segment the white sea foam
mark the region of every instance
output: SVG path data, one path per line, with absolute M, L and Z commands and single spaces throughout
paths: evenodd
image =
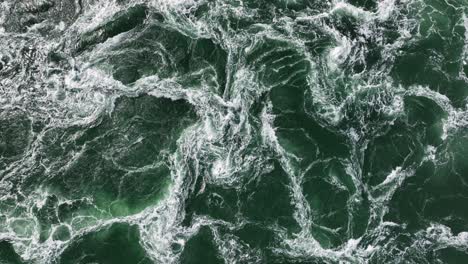
M 220 232 L 218 226 L 233 230 L 243 225 L 195 215 L 187 228 L 181 225 L 185 212 L 185 201 L 192 191 L 199 195 L 205 191 L 205 187 L 196 190 L 196 183 L 220 185 L 226 187 L 238 187 L 243 170 L 263 166 L 262 161 L 247 151 L 249 144 L 254 144 L 255 128 L 249 117 L 252 105 L 271 88 L 258 83 L 256 72 L 243 66 L 242 54 L 251 52 L 263 37 L 284 41 L 299 51 L 309 63 L 308 88 L 314 109 L 305 109 L 311 117 L 320 117 L 329 125 L 338 127 L 343 117 L 344 105 L 354 100 L 359 92 L 386 86 L 382 91 L 392 90 L 390 104 L 383 101 L 367 102 L 392 120 L 402 113 L 404 96 L 423 96 L 437 103 L 448 114 L 443 126 L 445 140 L 462 128 L 468 126 L 466 108 L 454 108 L 446 96 L 424 87 L 394 87 L 391 79 L 384 78 L 389 69 L 366 69 L 365 73 L 355 75 L 350 81 L 346 96 L 339 98 L 335 95 L 336 83 L 341 80 L 341 67 L 347 67 L 346 63 L 363 61 L 367 50 L 361 47 L 367 38 L 379 45 L 383 45 L 382 57 L 391 63 L 400 47 L 411 40 L 411 20 L 397 23 L 400 36 L 394 43 L 386 43 L 378 23 L 396 18 L 400 7 L 395 0 L 380 1 L 376 12 L 371 12 L 341 1 L 334 1 L 330 9 L 320 14 L 300 13 L 297 19 L 274 17 L 273 25 L 257 24 L 254 29 L 259 32 L 246 40 L 242 33 L 232 32 L 211 21 L 216 13 L 229 15 L 231 10 L 238 18 L 255 18 L 259 14 L 254 10 L 247 10 L 241 2 L 235 9 L 226 2 L 215 3 L 205 16 L 197 20 L 191 14 L 197 6 L 207 2 L 194 0 L 150 1 L 150 6 L 165 16 L 168 26 L 192 38 L 205 37 L 221 42 L 221 46 L 230 52 L 229 79 L 224 95 L 217 94 L 218 87 L 209 87 L 208 81 L 197 87 L 182 86 L 180 80 L 184 77 L 176 74 L 166 79 L 156 75 L 143 77 L 131 85 L 125 85 L 114 79 L 104 66 L 96 66 L 99 57 L 105 57 L 113 45 L 124 41 L 130 34 L 120 34 L 95 47 L 87 53 L 69 61 L 71 67 L 51 77 L 44 72 L 40 74 L 41 80 L 31 84 L 23 94 L 16 93 L 14 89 L 7 89 L 15 86 L 15 80 L 0 80 L 2 110 L 22 103 L 26 99 L 42 103 L 40 116 L 52 119 L 51 126 L 89 125 L 102 114 L 112 112 L 115 99 L 121 96 L 135 96 L 144 94 L 176 100 L 183 99 L 195 106 L 200 121 L 186 130 L 178 141 L 178 150 L 170 157 L 171 185 L 166 195 L 159 203 L 131 216 L 106 219 L 88 216 L 76 216 L 69 225 L 72 239 L 116 222 L 126 222 L 139 225 L 141 233 L 141 243 L 155 262 L 176 264 L 181 252 L 173 252 L 172 247 L 175 243 L 183 249 L 187 241 L 196 234 L 202 226 L 210 226 L 214 234 L 216 246 L 222 257 L 229 263 L 261 263 L 261 253 L 250 248 L 235 236 Z M 317 256 L 333 262 L 365 263 L 365 259 L 381 248 L 373 243 L 361 248 L 362 237 L 348 239 L 339 247 L 325 250 L 311 233 L 312 213 L 302 189 L 303 172 L 293 163 L 300 159 L 284 149 L 276 135 L 271 103 L 268 99 L 260 117 L 262 147 L 268 148 L 272 156 L 279 159 L 282 167 L 290 179 L 289 189 L 294 207 L 294 217 L 300 226 L 300 232 L 292 235 L 279 228 L 269 227 L 283 241 L 274 247 L 274 253 L 303 258 Z M 349 204 L 362 202 L 361 193 L 370 194 L 371 210 L 371 232 L 379 232 L 384 227 L 399 227 L 397 223 L 383 222 L 383 218 L 389 201 L 400 185 L 415 171 L 397 166 L 380 185 L 369 189 L 362 180 L 362 162 L 358 156 L 365 146 L 357 146 L 368 136 L 358 130 L 362 127 L 352 127 L 347 130 L 355 146 L 349 159 L 341 160 L 357 191 L 350 197 Z M 57 257 L 70 242 L 53 241 L 50 237 L 44 242 L 39 242 L 39 229 L 36 217 L 31 214 L 31 208 L 44 206 L 48 191 L 43 191 L 25 196 L 28 203 L 19 204 L 26 213 L 18 217 L 8 217 L 8 232 L 0 231 L 0 239 L 12 239 L 15 249 L 28 261 L 46 263 Z M 69 29 L 63 24 L 58 26 L 72 40 L 82 33 L 96 29 L 125 7 L 113 1 L 99 1 L 86 7 L 76 22 Z M 304 41 L 294 35 L 294 22 L 318 23 L 335 41 L 335 45 L 328 48 L 323 57 L 310 55 Z M 34 164 L 41 144 L 33 142 L 21 159 L 7 168 L 8 173 L 2 175 L 0 193 L 10 193 L 14 186 L 8 180 L 27 173 Z M 466 231 L 454 236 L 449 228 L 435 223 L 423 233 L 443 244 L 462 247 L 468 243 Z M 356 19 L 361 37 L 354 39 L 343 34 L 324 21 L 334 15 L 351 16 Z M 39 56 L 37 65 L 46 60 L 44 55 L 60 45 L 36 39 L 34 43 L 44 53 Z M 427 145 L 424 161 L 433 160 L 437 157 L 437 148 Z M 2 50 L 2 55 L 13 61 L 18 52 Z M 37 84 L 44 80 L 52 84 L 42 92 Z M 0 35 L 5 17 L 0 9 Z M 205 75 L 212 67 L 190 74 Z M 82 153 L 78 151 L 71 154 L 70 163 Z M 54 171 L 54 166 L 42 164 L 47 172 Z M 29 40 L 18 40 L 18 47 L 24 47 Z M 21 74 L 22 79 L 31 75 L 25 69 Z M 339 180 L 334 177 L 332 183 L 340 186 Z M 324 79 L 331 82 L 325 85 L 318 81 Z M 9 2 L 3 2 L 1 7 L 6 9 Z M 43 131 L 36 135 L 40 142 Z M 59 199 L 59 204 L 72 202 Z M 0 200 L 10 198 L 6 194 Z M 279 26 L 285 33 L 279 33 Z M 326 63 L 320 64 L 322 58 Z

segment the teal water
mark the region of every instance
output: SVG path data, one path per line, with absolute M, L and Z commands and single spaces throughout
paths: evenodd
M 468 1 L 462 0 L 43 0 L 0 0 L 0 264 L 92 264 L 198 263 L 202 264 L 383 263 L 468 263 Z

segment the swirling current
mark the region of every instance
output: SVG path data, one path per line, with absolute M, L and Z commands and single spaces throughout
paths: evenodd
M 468 2 L 464 0 L 0 0 L 0 263 L 64 264 L 91 263 L 107 264 L 192 263 L 209 264 L 372 263 L 468 263 Z

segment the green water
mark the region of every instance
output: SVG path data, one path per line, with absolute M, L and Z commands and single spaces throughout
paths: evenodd
M 464 0 L 225 0 L 0 0 L 0 264 L 119 264 L 174 263 L 189 264 L 398 263 L 468 263 L 468 2 Z

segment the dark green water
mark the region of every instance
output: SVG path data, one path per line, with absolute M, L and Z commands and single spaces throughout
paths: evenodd
M 0 0 L 0 264 L 121 264 L 178 263 L 185 264 L 400 263 L 468 263 L 468 2 L 464 0 L 169 0 L 138 1 L 120 0 Z

